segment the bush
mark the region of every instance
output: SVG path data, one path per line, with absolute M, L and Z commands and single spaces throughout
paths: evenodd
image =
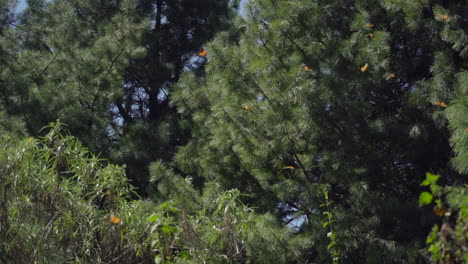
M 426 179 L 421 185 L 430 187 L 430 192 L 423 192 L 420 196 L 420 205 L 434 205 L 433 210 L 436 215 L 442 217 L 441 224 L 434 226 L 432 231 L 427 238 L 428 250 L 431 254 L 433 261 L 439 263 L 468 263 L 468 186 L 450 186 L 442 187 L 437 184 L 439 176 L 427 173 Z
M 74 137 L 60 135 L 61 124 L 52 124 L 48 133 L 39 139 L 29 138 L 25 140 L 19 140 L 7 135 L 0 136 L 0 146 L 3 151 L 0 154 L 0 244 L 0 262 L 23 263 L 98 263 L 102 262 L 123 263 L 148 263 L 152 261 L 149 245 L 144 239 L 148 231 L 146 221 L 134 216 L 141 215 L 149 206 L 144 202 L 128 202 L 133 190 L 127 182 L 123 167 L 112 165 L 103 165 L 102 160 L 91 154 Z

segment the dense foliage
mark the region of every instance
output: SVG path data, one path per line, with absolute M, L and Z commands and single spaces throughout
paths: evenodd
M 303 223 L 298 229 L 310 239 L 309 258 L 318 262 L 327 257 L 326 238 L 327 230 L 321 228 L 323 193 L 329 191 L 335 221 L 333 232 L 343 263 L 415 263 L 424 261 L 424 253 L 420 250 L 435 218 L 431 211 L 418 207 L 418 198 L 426 170 L 443 174 L 442 183 L 458 184 L 466 181 L 466 151 L 468 118 L 466 106 L 467 33 L 466 4 L 459 2 L 413 1 L 253 1 L 247 10 L 246 18 L 237 25 L 246 31 L 238 42 L 233 43 L 226 34 L 219 35 L 209 46 L 210 57 L 205 81 L 187 73 L 173 98 L 182 113 L 192 118 L 194 139 L 177 153 L 176 163 L 186 173 L 220 181 L 226 188 L 239 187 L 241 191 L 255 195 L 255 199 L 247 201 L 264 210 L 274 213 L 286 222 L 292 217 Z M 450 144 L 454 147 L 453 170 L 449 161 L 453 154 Z M 447 129 L 447 116 L 452 134 Z
M 9 0 L 0 4 L 0 126 L 5 131 L 0 140 L 0 242 L 0 261 L 10 263 L 309 263 L 468 263 L 468 5 L 462 1 L 416 0 L 250 0 L 240 16 L 235 16 L 239 1 L 145 0 L 93 1 L 89 0 L 31 0 L 25 12 L 14 13 L 15 1 Z M 58 118 L 67 125 L 56 124 L 40 129 Z M 103 158 L 93 156 L 82 144 Z
M 152 167 L 154 178 L 162 180 L 159 189 L 169 201 L 160 204 L 142 200 L 129 200 L 134 190 L 126 181 L 123 167 L 112 165 L 103 165 L 101 160 L 88 152 L 75 137 L 63 136 L 60 124 L 52 124 L 45 136 L 38 139 L 30 138 L 19 140 L 7 135 L 1 135 L 0 142 L 3 151 L 0 157 L 1 178 L 0 187 L 2 195 L 0 199 L 1 216 L 0 220 L 0 260 L 4 263 L 151 263 L 202 263 L 206 261 L 214 263 L 251 261 L 257 263 L 285 263 L 301 250 L 301 240 L 289 241 L 291 231 L 283 227 L 269 214 L 259 215 L 239 201 L 239 190 L 222 191 L 218 184 L 210 184 L 201 195 L 193 188 L 190 182 L 175 175 L 156 162 Z M 287 252 L 283 246 L 289 244 L 297 250 Z
M 59 134 L 59 127 L 55 126 L 43 138 L 19 140 L 7 135 L 2 135 L 0 141 L 2 151 L 0 160 L 1 164 L 0 187 L 2 196 L 0 200 L 1 209 L 0 234 L 1 239 L 0 252 L 1 263 L 84 263 L 111 262 L 118 257 L 118 263 L 135 263 L 151 257 L 149 243 L 142 238 L 148 237 L 149 231 L 145 219 L 138 216 L 152 209 L 143 202 L 127 203 L 126 199 L 131 195 L 132 189 L 127 183 L 123 168 L 115 165 L 103 166 L 98 158 L 90 154 L 76 139 Z M 114 214 L 125 219 L 125 225 L 113 225 L 108 219 Z
M 196 70 L 203 67 L 204 59 L 193 61 L 194 56 L 206 41 L 213 37 L 216 31 L 227 28 L 235 11 L 226 0 L 195 1 L 187 0 L 175 1 L 121 0 L 117 1 L 61 0 L 53 1 L 35 0 L 29 2 L 29 7 L 21 14 L 5 16 L 12 18 L 8 22 L 11 26 L 4 30 L 1 44 L 4 62 L 2 76 L 2 107 L 9 117 L 18 117 L 23 125 L 23 131 L 36 136 L 39 129 L 58 118 L 68 124 L 68 129 L 91 149 L 118 163 L 127 165 L 127 175 L 139 189 L 139 193 L 146 193 L 149 163 L 157 159 L 170 159 L 177 145 L 184 143 L 188 135 L 188 129 L 180 119 L 173 107 L 169 107 L 170 84 L 176 82 L 184 69 Z M 9 121 L 3 127 L 12 127 Z

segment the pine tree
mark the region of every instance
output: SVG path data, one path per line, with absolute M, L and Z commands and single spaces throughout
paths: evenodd
M 15 45 L 16 43 L 17 33 L 14 27 L 18 20 L 18 16 L 14 13 L 16 6 L 15 1 L 2 1 L 0 4 L 0 89 L 3 97 L 6 97 L 9 93 L 6 87 L 10 85 L 11 74 L 11 70 L 16 62 L 17 58 L 17 52 L 19 47 Z M 12 103 L 8 98 L 4 98 L 2 104 L 0 104 L 0 126 L 2 130 L 14 131 L 14 135 L 25 135 L 24 124 L 21 119 L 10 116 L 7 110 Z
M 229 1 L 147 0 L 94 1 L 86 0 L 30 0 L 28 9 L 22 14 L 13 14 L 15 0 L 0 3 L 0 127 L 15 131 L 16 136 L 45 134 L 39 128 L 58 118 L 67 123 L 69 132 L 83 140 L 86 146 L 128 167 L 128 178 L 140 188 L 155 188 L 150 194 L 164 202 L 158 207 L 150 201 L 128 202 L 131 189 L 121 167 L 103 166 L 72 138 L 48 133 L 39 144 L 33 139 L 18 141 L 9 136 L 0 136 L 0 144 L 6 149 L 0 156 L 0 186 L 2 190 L 0 228 L 2 261 L 111 261 L 119 257 L 123 263 L 139 260 L 227 263 L 429 263 L 425 242 L 428 233 L 433 257 L 439 255 L 452 262 L 462 258 L 466 220 L 466 189 L 457 185 L 465 184 L 468 171 L 467 69 L 468 65 L 468 4 L 452 0 L 251 0 L 242 17 L 231 23 L 237 1 Z M 453 186 L 447 196 L 435 194 L 438 211 L 417 205 L 421 192 L 436 185 L 425 178 L 426 172 L 441 174 L 437 184 Z M 449 203 L 451 215 L 441 218 L 444 199 Z M 151 183 L 147 184 L 149 162 L 158 160 L 151 168 Z M 49 233 L 51 244 L 35 239 Z M 460 253 L 457 258 L 447 255 L 447 250 Z M 226 28 L 208 44 L 202 44 Z M 147 221 L 143 216 L 156 211 Z
M 172 92 L 172 85 L 177 83 L 182 72 L 187 71 L 193 71 L 203 75 L 204 57 L 198 55 L 203 49 L 203 43 L 211 39 L 218 30 L 227 30 L 236 11 L 238 1 L 220 0 L 201 1 L 183 0 L 175 1 L 155 0 L 139 2 L 139 10 L 154 10 L 146 15 L 151 17 L 152 27 L 142 37 L 141 42 L 147 50 L 146 56 L 132 60 L 129 67 L 125 71 L 123 95 L 114 102 L 114 121 L 113 128 L 120 132 L 121 136 L 117 140 L 118 144 L 113 144 L 111 157 L 126 164 L 129 168 L 129 177 L 138 181 L 140 185 L 147 182 L 148 168 L 149 163 L 157 159 L 170 161 L 177 146 L 184 144 L 190 136 L 190 130 L 185 121 L 181 119 L 176 110 L 169 102 Z
M 458 1 L 328 1 L 252 0 L 246 11 L 246 17 L 237 21 L 237 27 L 243 30 L 239 42 L 233 41 L 228 34 L 220 34 L 208 47 L 207 79 L 192 74 L 185 75 L 173 97 L 180 113 L 191 119 L 194 138 L 176 154 L 177 168 L 201 181 L 217 181 L 226 188 L 236 188 L 255 197 L 245 200 L 260 211 L 273 212 L 285 225 L 298 224 L 298 234 L 307 234 L 311 245 L 302 262 L 330 263 L 330 252 L 345 263 L 411 263 L 424 262 L 426 256 L 420 252 L 435 216 L 426 208 L 418 208 L 417 200 L 421 189 L 420 185 L 427 171 L 442 173 L 444 183 L 467 181 L 451 167 L 450 160 L 453 156 L 449 141 L 450 134 L 445 113 L 447 105 L 452 131 L 452 143 L 455 148 L 454 163 L 461 173 L 466 173 L 466 133 L 464 129 L 467 110 L 464 106 L 467 60 L 467 5 Z M 322 227 L 325 211 L 333 214 L 332 229 Z M 334 239 L 327 250 L 327 234 Z M 329 193 L 330 203 L 325 203 L 324 193 Z M 330 204 L 327 210 L 322 204 Z
M 58 0 L 54 1 L 35 0 L 28 2 L 29 6 L 19 17 L 14 26 L 9 26 L 9 45 L 13 45 L 2 79 L 4 83 L 1 104 L 10 118 L 18 118 L 24 125 L 24 129 L 31 135 L 38 135 L 41 128 L 49 123 L 58 119 L 67 124 L 70 132 L 81 139 L 91 150 L 121 164 L 126 163 L 130 179 L 144 194 L 147 181 L 149 162 L 158 158 L 170 160 L 176 146 L 183 143 L 190 133 L 168 102 L 171 92 L 170 86 L 177 81 L 182 71 L 199 69 L 202 73 L 204 58 L 196 56 L 203 43 L 211 38 L 216 31 L 227 27 L 236 7 L 236 0 L 230 6 L 228 1 L 190 1 L 140 0 L 104 1 L 76 0 L 72 1 Z

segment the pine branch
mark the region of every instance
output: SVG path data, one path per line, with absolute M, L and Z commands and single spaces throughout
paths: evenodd
M 45 66 L 41 72 L 39 72 L 38 76 L 39 74 L 39 76 L 43 75 L 43 74 L 56 59 L 58 55 L 61 51 L 61 49 L 59 49 L 55 54 L 51 61 Z

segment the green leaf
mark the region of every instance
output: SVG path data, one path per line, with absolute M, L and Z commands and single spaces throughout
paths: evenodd
M 420 194 L 419 201 L 420 205 L 426 205 L 431 203 L 433 199 L 433 195 L 431 193 L 427 192 L 423 192 Z
M 159 218 L 159 216 L 155 214 L 152 214 L 151 216 L 147 218 L 147 221 L 152 222 L 153 222 Z
M 161 230 L 165 233 L 169 235 L 175 233 L 176 229 L 177 228 L 167 225 L 165 225 L 161 227 Z
M 442 187 L 436 184 L 434 184 L 430 186 L 431 192 L 435 195 L 437 196 L 441 194 L 442 190 Z
M 428 186 L 436 182 L 440 176 L 438 175 L 433 175 L 432 173 L 428 172 L 426 174 L 426 179 L 420 184 L 423 186 Z
M 173 213 L 175 213 L 179 211 L 175 208 L 171 206 L 170 205 L 169 210 Z
M 332 218 L 332 213 L 328 211 L 322 213 L 326 215 L 328 216 L 326 217 Z
M 154 259 L 155 264 L 159 264 L 163 263 L 163 259 L 160 255 L 156 255 Z
M 327 250 L 329 250 L 334 246 L 336 245 L 336 242 L 334 242 L 330 243 L 327 247 Z
M 431 244 L 438 239 L 438 232 L 439 230 L 437 225 L 436 225 L 431 232 L 427 238 L 426 241 L 427 244 Z
M 187 251 L 180 251 L 180 253 L 179 253 L 182 258 L 186 259 L 190 259 L 190 256 Z

